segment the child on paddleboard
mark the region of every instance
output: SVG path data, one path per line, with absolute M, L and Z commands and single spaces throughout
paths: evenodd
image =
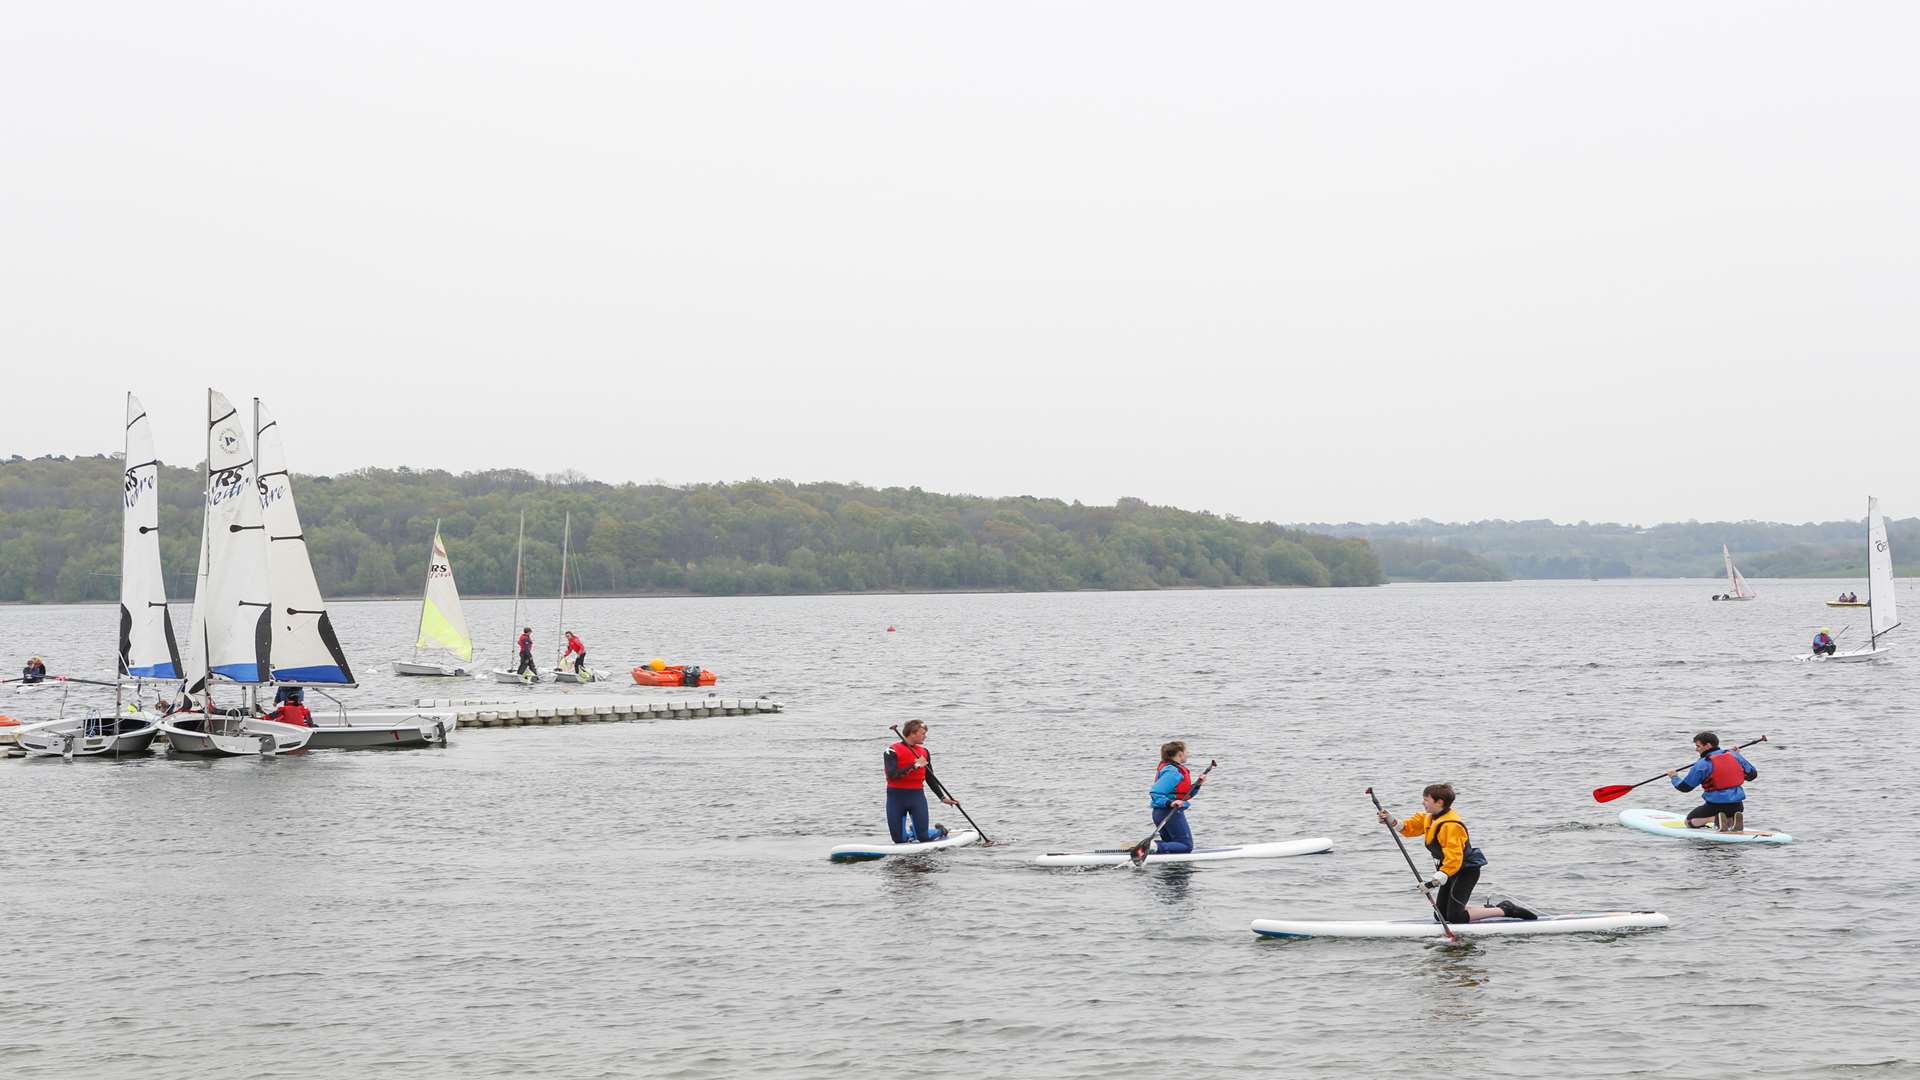
M 1193 851 L 1193 838 L 1184 812 L 1205 781 L 1205 777 L 1194 778 L 1186 767 L 1187 751 L 1185 742 L 1175 740 L 1162 745 L 1154 782 L 1149 790 L 1153 824 L 1162 827 L 1152 852 L 1156 854 L 1185 854 Z
M 923 745 L 927 736 L 927 725 L 918 719 L 908 721 L 901 729 L 902 740 L 892 744 L 883 755 L 887 786 L 886 811 L 889 832 L 894 843 L 930 842 L 946 836 L 945 826 L 929 826 L 928 807 L 924 786 L 930 778 L 930 753 Z M 942 802 L 948 805 L 957 805 L 956 801 L 940 792 Z
M 1684 774 L 1670 769 L 1667 775 L 1676 789 L 1684 793 L 1704 787 L 1702 804 L 1687 813 L 1686 825 L 1691 828 L 1717 827 L 1720 832 L 1736 833 L 1744 830 L 1744 783 L 1757 779 L 1757 769 L 1736 750 L 1721 750 L 1718 734 L 1703 730 L 1694 736 L 1693 744 L 1699 758 Z
M 1470 841 L 1467 827 L 1453 808 L 1457 793 L 1449 783 L 1434 783 L 1422 790 L 1424 811 L 1399 822 L 1382 809 L 1378 819 L 1407 837 L 1422 836 L 1425 846 L 1438 865 L 1432 877 L 1422 887 L 1434 891 L 1434 901 L 1441 918 L 1448 923 L 1463 923 L 1503 917 L 1531 920 L 1537 918 L 1536 914 L 1511 900 L 1498 901 L 1496 906 L 1468 905 L 1487 859 Z

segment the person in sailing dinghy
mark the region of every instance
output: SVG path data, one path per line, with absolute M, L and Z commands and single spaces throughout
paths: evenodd
M 1399 822 L 1382 809 L 1378 819 L 1407 837 L 1422 836 L 1424 844 L 1438 866 L 1433 876 L 1422 884 L 1425 889 L 1436 890 L 1433 897 L 1438 914 L 1448 923 L 1463 923 L 1503 917 L 1532 920 L 1538 915 L 1509 899 L 1498 901 L 1495 906 L 1469 905 L 1469 900 L 1487 860 L 1482 852 L 1471 844 L 1467 827 L 1453 808 L 1457 793 L 1449 783 L 1434 783 L 1422 790 L 1424 811 Z
M 1828 628 L 1824 627 L 1817 631 L 1812 640 L 1812 652 L 1816 655 L 1824 654 L 1833 655 L 1837 649 L 1837 645 Z
M 895 844 L 935 841 L 946 837 L 947 831 L 944 825 L 929 825 L 929 809 L 923 785 L 931 783 L 937 796 L 947 805 L 958 805 L 931 774 L 930 753 L 923 745 L 927 736 L 927 728 L 924 721 L 909 720 L 901 729 L 902 739 L 888 747 L 883 756 L 887 786 L 886 811 L 890 836 Z
M 309 727 L 314 726 L 310 711 L 304 704 L 304 691 L 298 687 L 281 687 L 276 694 L 277 707 L 265 715 L 264 719 L 300 726 Z
M 1703 803 L 1687 814 L 1686 823 L 1689 828 L 1717 827 L 1721 832 L 1742 832 L 1744 823 L 1744 783 L 1757 779 L 1757 769 L 1737 751 L 1721 749 L 1718 735 L 1711 731 L 1703 731 L 1695 735 L 1693 745 L 1700 758 L 1683 774 L 1673 769 L 1667 774 L 1675 788 L 1684 793 L 1703 787 Z
M 34 655 L 23 667 L 21 682 L 28 684 L 40 683 L 46 678 L 47 668 L 43 659 Z
M 538 676 L 538 670 L 534 662 L 532 653 L 533 643 L 530 626 L 524 628 L 517 641 L 519 653 L 519 666 L 515 674 L 524 678 L 529 675 Z
M 1162 828 L 1152 850 L 1154 854 L 1185 854 L 1193 851 L 1193 838 L 1185 813 L 1206 779 L 1195 779 L 1186 767 L 1187 751 L 1185 742 L 1176 740 L 1163 744 L 1160 751 L 1160 761 L 1149 794 L 1153 823 Z
M 571 668 L 576 674 L 586 668 L 586 648 L 581 640 L 570 630 L 564 631 L 566 647 L 562 655 L 562 665 L 566 664 L 569 657 L 573 658 L 571 664 Z

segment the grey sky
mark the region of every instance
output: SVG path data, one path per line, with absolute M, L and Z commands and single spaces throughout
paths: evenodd
M 165 458 L 195 462 L 202 388 L 263 397 L 282 420 L 295 469 L 326 473 L 370 464 L 579 470 L 606 480 L 827 479 L 1106 502 L 1119 495 L 1278 520 L 1522 517 L 1632 520 L 1857 517 L 1869 491 L 1896 517 L 1920 513 L 1916 351 L 1919 8 L 1906 4 L 1307 5 L 887 4 L 35 4 L 11 11 L 0 50 L 0 353 L 7 369 L 0 453 L 91 452 L 117 448 L 122 391 L 146 400 Z

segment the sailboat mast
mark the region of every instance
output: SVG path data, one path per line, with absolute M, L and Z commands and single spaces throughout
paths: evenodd
M 524 509 L 520 512 L 519 531 L 516 553 L 516 567 L 512 623 L 517 624 L 522 585 L 522 572 L 524 548 L 524 524 L 525 514 Z M 514 654 L 519 632 L 512 630 L 510 625 L 510 640 L 508 666 L 514 666 Z
M 563 526 L 563 552 L 559 600 L 559 625 L 555 642 L 559 642 L 565 630 L 564 611 L 567 587 L 568 560 L 570 543 L 570 510 L 566 515 Z
M 413 648 L 413 659 L 417 661 L 419 649 L 419 631 L 424 627 L 424 623 L 428 600 L 427 591 L 432 579 L 432 568 L 434 564 L 434 553 L 439 545 L 439 535 L 440 519 L 436 519 L 435 529 L 430 547 L 430 553 L 428 573 L 423 584 L 423 591 L 419 618 L 416 630 L 416 638 Z
M 125 503 L 126 493 L 124 489 L 125 478 L 133 464 L 130 459 L 130 440 L 131 424 L 124 422 L 126 414 L 131 412 L 132 396 L 130 390 L 126 395 L 123 405 L 123 494 L 122 514 L 127 512 Z M 123 689 L 121 677 L 116 677 L 116 685 L 115 724 L 119 724 L 123 706 L 122 701 Z M 122 595 L 124 604 L 127 586 L 125 578 L 127 557 L 125 550 L 127 543 L 124 522 L 122 528 L 123 540 Z M 124 676 L 128 674 L 130 655 L 123 654 L 119 656 L 118 676 Z M 128 651 L 132 651 L 130 645 Z

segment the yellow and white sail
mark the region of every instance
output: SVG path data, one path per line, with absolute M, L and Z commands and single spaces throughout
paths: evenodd
M 472 661 L 473 645 L 445 546 L 436 525 L 428 569 L 417 639 L 415 648 L 436 648 L 445 649 L 463 661 Z

